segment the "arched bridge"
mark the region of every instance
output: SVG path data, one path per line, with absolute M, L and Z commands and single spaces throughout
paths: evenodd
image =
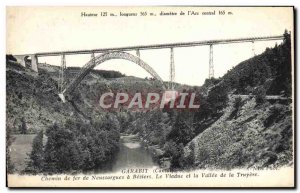
M 92 69 L 98 65 L 99 65 L 108 60 L 115 59 L 122 59 L 127 60 L 139 65 L 140 66 L 144 69 L 162 84 L 163 87 L 165 87 L 162 78 L 146 63 L 138 57 L 128 53 L 124 52 L 110 52 L 112 53 L 107 53 L 103 54 L 91 59 L 88 63 L 86 63 L 78 75 L 67 87 L 63 88 L 61 93 L 59 94 L 68 94 L 73 92 L 73 91 L 76 87 Z
M 255 56 L 254 43 L 258 41 L 266 41 L 283 40 L 285 36 L 281 35 L 276 36 L 252 37 L 229 39 L 209 40 L 203 41 L 185 42 L 165 44 L 144 45 L 140 46 L 134 46 L 114 48 L 108 48 L 88 50 L 65 51 L 59 52 L 47 52 L 31 54 L 21 55 L 14 55 L 20 64 L 26 67 L 26 64 L 30 63 L 29 58 L 31 58 L 31 62 L 30 66 L 32 70 L 38 72 L 38 57 L 49 56 L 61 56 L 61 65 L 59 75 L 59 95 L 64 102 L 64 94 L 71 94 L 76 87 L 91 70 L 96 66 L 108 60 L 115 59 L 122 59 L 127 60 L 139 65 L 144 69 L 156 79 L 161 82 L 163 87 L 165 88 L 164 83 L 160 76 L 146 63 L 141 59 L 140 54 L 140 50 L 164 49 L 169 48 L 170 50 L 170 73 L 169 88 L 174 89 L 175 70 L 174 59 L 174 48 L 186 47 L 205 46 L 210 46 L 209 57 L 209 78 L 214 77 L 213 52 L 213 46 L 219 44 L 246 43 L 252 43 L 252 50 Z M 66 64 L 65 55 L 75 55 L 77 54 L 91 54 L 91 60 L 85 64 L 81 71 L 73 81 L 67 86 L 64 79 L 64 73 L 66 69 Z M 127 51 L 136 51 L 136 56 L 125 52 Z M 101 53 L 101 55 L 95 57 L 95 53 Z

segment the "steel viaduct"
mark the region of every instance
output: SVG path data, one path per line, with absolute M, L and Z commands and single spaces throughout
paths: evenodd
M 91 70 L 96 66 L 108 60 L 115 59 L 122 59 L 130 61 L 140 66 L 144 69 L 156 79 L 162 83 L 163 87 L 165 87 L 164 83 L 161 77 L 146 62 L 141 59 L 140 55 L 140 51 L 144 50 L 161 49 L 170 49 L 170 78 L 168 88 L 174 89 L 175 70 L 174 57 L 174 49 L 182 47 L 208 46 L 210 47 L 209 58 L 209 78 L 214 77 L 213 52 L 213 45 L 224 44 L 242 43 L 249 42 L 253 44 L 252 51 L 255 56 L 254 42 L 263 41 L 268 41 L 283 40 L 285 36 L 281 35 L 277 36 L 253 37 L 230 39 L 224 39 L 214 40 L 200 41 L 186 42 L 163 44 L 158 44 L 122 47 L 106 48 L 87 50 L 62 51 L 48 52 L 41 52 L 33 54 L 18 55 L 14 55 L 17 60 L 22 66 L 26 67 L 26 64 L 30 62 L 31 63 L 30 67 L 33 71 L 38 72 L 38 57 L 55 56 L 61 56 L 61 63 L 59 75 L 59 95 L 64 102 L 65 100 L 64 96 L 73 92 L 76 87 Z M 82 68 L 79 74 L 75 77 L 71 83 L 67 85 L 65 84 L 64 75 L 66 68 L 66 62 L 65 55 L 77 55 L 79 54 L 91 54 L 91 60 L 86 63 Z M 136 55 L 131 54 L 126 51 L 136 51 Z M 100 52 L 100 55 L 96 56 L 94 55 Z M 27 60 L 30 56 L 31 61 Z

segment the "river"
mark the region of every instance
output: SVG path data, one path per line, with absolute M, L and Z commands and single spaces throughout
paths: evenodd
M 114 160 L 107 165 L 109 166 L 105 166 L 105 169 L 100 169 L 102 170 L 97 171 L 97 173 L 110 172 L 115 172 L 128 168 L 152 168 L 158 166 L 153 160 L 151 154 L 147 149 L 143 147 L 138 136 L 134 135 L 121 135 L 120 144 L 120 148 Z

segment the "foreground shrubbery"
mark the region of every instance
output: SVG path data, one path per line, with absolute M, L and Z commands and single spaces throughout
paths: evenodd
M 42 140 L 43 136 L 42 134 L 38 134 L 33 143 L 33 147 L 32 151 L 26 172 L 31 173 L 36 173 L 41 172 L 50 173 L 77 172 L 86 171 L 100 168 L 113 158 L 119 147 L 119 127 L 117 123 L 109 117 L 105 117 L 104 121 L 99 121 L 92 123 L 85 123 L 69 120 L 62 126 L 55 124 L 47 129 L 46 133 L 47 141 L 46 145 L 43 148 Z

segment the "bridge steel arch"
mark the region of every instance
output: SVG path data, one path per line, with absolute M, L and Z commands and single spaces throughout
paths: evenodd
M 166 88 L 162 79 L 154 70 L 154 69 L 138 57 L 128 53 L 124 52 L 108 52 L 110 53 L 105 53 L 96 57 L 92 59 L 82 67 L 82 69 L 78 75 L 60 94 L 61 96 L 64 95 L 72 93 L 77 86 L 92 69 L 98 65 L 99 65 L 104 62 L 113 59 L 122 59 L 127 60 L 139 65 L 140 66 L 144 69 L 156 79 L 160 81 L 164 89 Z

